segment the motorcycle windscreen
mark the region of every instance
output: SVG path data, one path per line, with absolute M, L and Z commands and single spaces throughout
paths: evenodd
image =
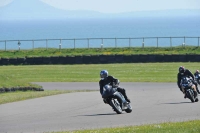
M 181 81 L 181 85 L 185 88 L 190 88 L 192 85 L 192 83 L 190 79 L 186 77 L 184 77 Z
M 200 78 L 200 74 L 198 74 L 194 77 L 197 79 L 199 79 Z
M 116 88 L 112 88 L 112 86 L 110 85 L 106 85 L 103 87 L 103 91 L 102 96 L 103 98 L 107 98 L 111 96 L 116 92 Z

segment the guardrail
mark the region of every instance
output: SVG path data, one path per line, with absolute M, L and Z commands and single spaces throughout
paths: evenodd
M 84 38 L 64 39 L 42 39 L 22 40 L 0 40 L 0 50 L 14 50 L 29 49 L 44 48 L 48 49 L 49 48 L 56 48 L 60 49 L 65 48 L 74 48 L 72 49 L 79 48 L 109 48 L 130 47 L 163 47 L 190 46 L 200 46 L 200 37 L 189 37 L 183 36 L 185 37 L 147 37 L 127 38 Z

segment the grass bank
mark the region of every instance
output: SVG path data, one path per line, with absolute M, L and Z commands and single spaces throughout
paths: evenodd
M 189 69 L 193 72 L 197 69 L 200 69 L 199 63 L 195 62 L 189 63 L 191 62 L 184 63 L 178 62 L 180 63 L 132 63 L 110 64 L 95 64 L 83 65 L 85 64 L 79 65 L 32 65 L 24 66 L 26 65 L 20 66 L 0 66 L 0 87 L 5 86 L 18 86 L 22 84 L 27 85 L 31 82 L 98 82 L 100 78 L 99 75 L 100 70 L 104 69 L 108 70 L 109 74 L 113 75 L 117 78 L 119 78 L 121 82 L 176 82 L 177 74 L 179 66 L 184 66 Z
M 3 58 L 7 58 L 26 57 L 41 57 L 60 56 L 67 56 L 86 55 L 113 55 L 120 54 L 124 55 L 139 54 L 200 54 L 200 47 L 195 47 L 189 46 L 191 47 L 185 46 L 187 47 L 162 47 L 158 48 L 154 47 L 147 47 L 143 48 L 139 47 L 133 48 L 102 48 L 104 49 L 96 48 L 87 48 L 67 49 L 61 49 L 61 50 L 53 48 L 43 49 L 45 48 L 40 48 L 32 50 L 10 50 L 6 51 L 2 50 L 0 52 L 0 57 Z
M 170 123 L 154 124 L 149 125 L 135 126 L 120 127 L 116 128 L 107 128 L 91 130 L 84 130 L 76 131 L 68 132 L 70 131 L 56 132 L 53 133 L 199 133 L 200 131 L 200 120 L 192 120 L 194 121 L 178 122 Z
M 3 104 L 13 102 L 26 100 L 36 98 L 48 96 L 62 94 L 66 93 L 81 92 L 87 92 L 87 90 L 82 91 L 84 90 L 78 91 L 79 90 L 74 91 L 70 90 L 71 91 L 67 90 L 47 90 L 43 91 L 25 91 L 23 92 L 19 91 L 6 93 L 2 93 L 2 95 L 0 92 L 0 105 Z

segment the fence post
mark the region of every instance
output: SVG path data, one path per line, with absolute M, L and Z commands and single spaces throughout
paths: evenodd
M 184 44 L 183 42 L 185 48 L 185 35 L 184 37 Z
M 61 48 L 62 42 L 60 38 L 59 50 L 61 50 Z
M 199 46 L 199 39 L 200 37 L 198 37 L 198 48 Z
M 101 50 L 103 47 L 103 42 L 104 44 L 103 39 L 102 37 L 101 41 L 102 39 L 101 46 Z
M 6 50 L 6 39 L 5 41 L 5 52 Z
M 144 39 L 143 37 L 142 47 L 144 48 Z
M 20 41 L 18 41 L 18 46 L 20 52 L 20 45 L 21 45 Z

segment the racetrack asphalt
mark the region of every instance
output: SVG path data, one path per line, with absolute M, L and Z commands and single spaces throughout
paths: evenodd
M 200 119 L 200 102 L 193 103 L 188 99 L 184 99 L 182 94 L 175 83 L 120 83 L 120 86 L 126 89 L 128 97 L 130 98 L 133 109 L 131 113 L 116 114 L 108 104 L 104 104 L 100 95 L 98 83 L 84 83 L 80 82 L 66 83 L 41 83 L 37 82 L 37 84 L 42 85 L 45 90 L 63 89 L 68 90 L 96 90 L 98 91 L 84 92 L 80 92 L 56 95 L 28 100 L 4 104 L 0 105 L 0 133 L 35 133 L 59 131 L 67 131 L 87 129 L 93 129 L 127 126 L 135 125 L 152 124 L 167 122 L 185 121 L 188 120 Z

